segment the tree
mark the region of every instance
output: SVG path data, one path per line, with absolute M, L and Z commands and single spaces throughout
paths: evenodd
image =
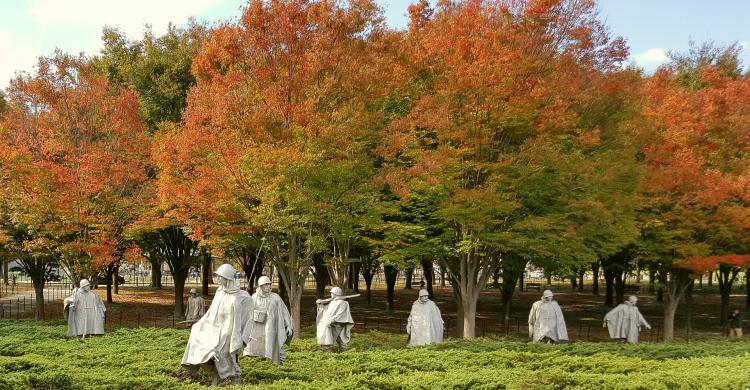
M 76 57 L 57 52 L 50 58 L 40 58 L 35 74 L 23 73 L 12 81 L 9 90 L 9 107 L 2 120 L 0 139 L 4 152 L 0 162 L 7 173 L 5 192 L 11 210 L 16 210 L 15 224 L 31 231 L 33 237 L 47 239 L 48 255 L 58 261 L 75 282 L 83 275 L 94 276 L 105 266 L 118 261 L 128 246 L 122 236 L 123 226 L 133 219 L 133 204 L 146 178 L 145 164 L 148 158 L 149 142 L 138 114 L 136 96 L 130 92 L 110 84 L 93 71 L 83 56 Z M 107 291 L 111 302 L 111 290 Z M 43 267 L 34 267 L 40 272 Z
M 713 269 L 717 273 L 719 285 L 719 292 L 721 296 L 720 323 L 721 326 L 725 326 L 730 312 L 730 296 L 733 283 L 736 281 L 741 270 L 750 266 L 750 255 L 740 255 L 734 254 L 729 255 L 698 257 L 691 258 L 686 261 L 685 267 L 697 273 L 701 274 Z
M 275 263 L 290 299 L 290 306 L 296 338 L 300 329 L 300 299 L 314 254 L 326 250 L 327 243 L 318 220 L 319 209 L 329 205 L 315 203 L 316 183 L 325 183 L 325 171 L 345 168 L 353 157 L 360 156 L 366 134 L 378 116 L 366 110 L 369 98 L 377 93 L 375 82 L 385 74 L 377 70 L 378 53 L 370 48 L 371 42 L 383 35 L 381 11 L 369 0 L 352 1 L 343 6 L 337 2 L 277 1 L 250 1 L 238 23 L 221 25 L 213 31 L 193 63 L 193 72 L 198 84 L 189 93 L 183 124 L 163 136 L 159 160 L 161 194 L 194 217 L 196 227 L 212 237 L 220 237 L 226 228 L 238 229 L 246 234 L 257 233 L 266 238 L 269 250 L 267 258 Z
M 717 256 L 743 255 L 747 253 L 746 223 L 748 194 L 746 185 L 747 167 L 745 155 L 750 145 L 746 136 L 750 125 L 747 96 L 750 89 L 750 79 L 739 71 L 736 45 L 722 49 L 709 45 L 694 46 L 687 55 L 672 55 L 672 61 L 658 70 L 647 82 L 643 91 L 645 99 L 644 113 L 645 124 L 641 126 L 644 145 L 642 149 L 643 163 L 647 168 L 643 191 L 644 201 L 639 212 L 642 226 L 641 254 L 659 269 L 660 279 L 666 282 L 664 318 L 664 341 L 673 340 L 674 314 L 678 304 L 691 281 L 691 258 L 711 258 Z M 731 276 L 723 282 L 729 283 Z
M 183 319 L 185 314 L 184 303 L 184 287 L 191 267 L 200 264 L 202 259 L 198 244 L 199 240 L 193 240 L 189 231 L 187 232 L 181 228 L 179 222 L 182 218 L 169 210 L 163 211 L 158 214 L 153 214 L 157 209 L 152 207 L 148 212 L 141 215 L 139 219 L 129 226 L 127 235 L 135 241 L 142 252 L 148 259 L 158 259 L 159 264 L 166 263 L 172 275 L 174 284 L 174 309 L 173 314 L 175 319 Z
M 520 255 L 513 249 L 532 243 L 550 261 L 568 261 L 574 249 L 586 249 L 580 237 L 572 233 L 577 222 L 566 220 L 564 210 L 548 208 L 542 215 L 525 215 L 526 205 L 548 197 L 557 197 L 555 204 L 570 208 L 575 197 L 559 197 L 555 192 L 524 198 L 516 195 L 538 177 L 563 175 L 556 169 L 557 161 L 547 166 L 520 159 L 518 154 L 538 148 L 562 155 L 573 148 L 565 145 L 582 143 L 597 132 L 579 123 L 576 104 L 587 102 L 579 81 L 589 79 L 588 75 L 617 69 L 627 52 L 621 39 L 611 40 L 602 24 L 598 21 L 592 3 L 563 1 L 533 2 L 490 1 L 484 2 L 439 2 L 434 10 L 425 0 L 409 8 L 411 20 L 404 46 L 402 65 L 393 74 L 404 77 L 398 90 L 411 101 L 406 114 L 394 120 L 386 129 L 381 154 L 387 164 L 382 175 L 396 193 L 406 198 L 417 189 L 428 186 L 439 190 L 440 209 L 436 214 L 445 226 L 453 254 L 443 261 L 458 302 L 463 337 L 473 338 L 477 299 L 488 279 L 505 259 L 509 265 L 514 258 L 531 259 L 532 251 Z M 541 240 L 549 238 L 564 251 L 559 252 Z M 513 170 L 528 173 L 514 177 Z M 561 183 L 572 178 L 563 176 Z

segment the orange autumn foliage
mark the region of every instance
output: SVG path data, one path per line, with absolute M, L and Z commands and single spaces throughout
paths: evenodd
M 72 265 L 78 261 L 85 261 L 95 268 L 117 260 L 116 252 L 124 246 L 121 235 L 123 226 L 133 218 L 133 206 L 139 186 L 146 181 L 146 166 L 149 144 L 138 110 L 137 97 L 130 91 L 111 88 L 105 80 L 92 73 L 85 57 L 77 57 L 56 53 L 53 57 L 40 59 L 35 74 L 23 74 L 13 80 L 9 89 L 9 109 L 0 122 L 0 163 L 4 171 L 6 187 L 1 190 L 9 208 L 17 212 L 21 223 L 35 230 L 38 235 L 56 243 L 55 254 Z

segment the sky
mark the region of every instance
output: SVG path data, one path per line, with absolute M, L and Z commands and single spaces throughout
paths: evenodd
M 57 48 L 70 53 L 96 54 L 101 47 L 101 32 L 104 25 L 120 28 L 131 39 L 139 39 L 146 23 L 150 24 L 156 34 L 164 33 L 169 22 L 179 26 L 184 25 L 190 17 L 215 22 L 239 17 L 240 8 L 247 0 L 0 0 L 0 88 L 4 89 L 17 70 L 32 71 L 38 56 L 49 55 Z M 614 35 L 624 37 L 630 45 L 632 61 L 650 73 L 667 59 L 667 51 L 686 51 L 690 40 L 697 42 L 713 41 L 722 46 L 736 42 L 745 48 L 742 58 L 746 68 L 750 63 L 750 24 L 746 21 L 750 14 L 750 0 L 599 0 L 599 13 Z M 387 24 L 402 29 L 407 24 L 406 9 L 413 0 L 377 0 L 384 8 Z

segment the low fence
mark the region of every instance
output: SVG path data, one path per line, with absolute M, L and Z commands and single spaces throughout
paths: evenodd
M 107 311 L 105 318 L 105 331 L 112 332 L 121 328 L 145 327 L 164 328 L 188 328 L 189 324 L 171 314 L 166 315 L 156 310 L 112 307 Z M 526 319 L 510 319 L 507 323 L 480 316 L 475 321 L 475 337 L 501 337 L 528 338 L 528 325 Z M 362 333 L 376 331 L 405 335 L 409 317 L 403 316 L 364 315 L 355 317 L 354 333 Z M 588 320 L 568 321 L 568 333 L 571 341 L 609 341 L 608 329 L 602 327 L 601 321 Z M 6 301 L 0 302 L 0 319 L 29 320 L 34 318 L 36 300 L 20 298 L 11 304 Z M 61 302 L 52 296 L 59 297 L 55 291 L 49 300 L 45 299 L 45 309 L 43 319 L 50 320 L 63 320 L 63 308 Z M 654 325 L 652 329 L 641 331 L 640 342 L 660 342 L 663 333 L 660 325 Z M 452 316 L 444 316 L 444 331 L 446 336 L 461 337 L 456 332 L 456 318 Z M 689 341 L 697 336 L 691 329 L 675 329 L 675 339 Z M 315 326 L 315 317 L 303 314 L 300 325 L 304 328 Z M 719 336 L 719 334 L 701 332 L 699 336 Z

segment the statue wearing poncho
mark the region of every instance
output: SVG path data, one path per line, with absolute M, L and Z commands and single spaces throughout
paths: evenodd
M 94 293 L 90 291 L 90 282 L 86 279 L 82 279 L 79 284 L 79 288 L 74 290 L 71 296 L 64 301 L 69 311 L 68 316 L 68 336 L 80 336 L 83 338 L 88 335 L 100 335 L 104 334 L 104 321 L 106 309 L 100 297 Z
M 430 300 L 428 291 L 423 289 L 419 293 L 419 299 L 413 303 L 407 326 L 407 332 L 409 335 L 409 346 L 415 346 L 424 345 L 443 341 L 443 322 L 440 311 L 434 302 Z
M 185 316 L 187 322 L 196 322 L 202 317 L 205 312 L 205 307 L 203 298 L 198 294 L 195 288 L 191 289 Z
M 610 338 L 622 340 L 631 343 L 638 343 L 640 328 L 643 327 L 650 329 L 651 327 L 642 315 L 636 305 L 637 301 L 637 297 L 631 295 L 626 302 L 617 306 L 606 314 L 604 321 L 604 326 L 608 328 Z
M 354 326 L 354 322 L 351 316 L 349 304 L 343 295 L 343 291 L 338 287 L 331 288 L 331 300 L 317 300 L 316 303 L 318 307 L 317 326 L 316 334 L 318 343 L 324 350 L 330 351 L 333 344 L 338 341 L 340 350 L 345 352 L 351 339 L 351 330 Z
M 279 364 L 285 360 L 283 347 L 287 339 L 291 337 L 293 331 L 290 314 L 282 299 L 278 294 L 271 292 L 271 279 L 263 275 L 258 281 L 259 286 L 252 297 L 253 303 L 253 312 L 246 331 L 247 335 L 244 356 L 256 356 L 271 359 L 274 364 Z
M 220 285 L 208 310 L 202 318 L 192 325 L 190 336 L 181 363 L 190 369 L 194 369 L 202 365 L 210 370 L 213 376 L 213 384 L 217 385 L 220 379 L 232 378 L 233 383 L 239 383 L 239 378 L 241 371 L 237 361 L 237 354 L 243 347 L 243 336 L 253 308 L 251 296 L 245 291 L 240 289 L 234 280 L 235 270 L 228 264 L 222 264 L 214 275 L 218 277 Z
M 544 290 L 542 299 L 533 304 L 530 312 L 528 321 L 529 325 L 529 334 L 535 343 L 544 340 L 548 340 L 556 342 L 568 340 L 568 335 L 566 326 L 561 309 L 557 302 L 553 300 L 553 293 L 549 290 Z

